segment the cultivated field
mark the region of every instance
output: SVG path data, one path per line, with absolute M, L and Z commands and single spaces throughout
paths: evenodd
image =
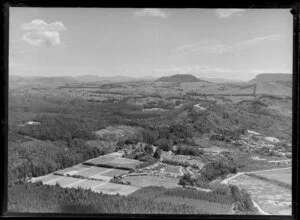
M 274 215 L 279 215 L 283 213 L 291 215 L 291 197 L 292 195 L 291 190 L 272 184 L 268 182 L 264 181 L 245 175 L 241 175 L 229 181 L 229 184 L 233 184 L 245 189 L 249 192 L 255 202 L 257 202 L 262 209 L 267 212 Z
M 139 189 L 140 188 L 136 186 L 126 185 L 110 183 L 105 183 L 92 189 L 95 193 L 96 192 L 107 194 L 116 195 L 114 194 L 126 195 L 130 194 Z
M 141 164 L 141 162 L 136 160 L 124 158 L 122 158 L 114 156 L 101 156 L 84 162 L 84 164 L 99 166 L 103 165 L 104 166 L 116 167 L 116 168 L 120 167 L 128 169 L 134 169 Z
M 81 171 L 75 174 L 78 175 L 86 177 L 92 178 L 93 176 L 100 175 L 103 173 L 110 171 L 110 169 L 109 168 L 97 167 L 91 166 L 91 167 L 85 170 Z
M 179 175 L 182 174 L 180 167 L 181 166 L 166 165 L 168 166 L 164 167 L 164 171 L 168 173 L 177 174 Z
M 134 186 L 140 187 L 155 186 L 162 186 L 166 188 L 168 188 L 181 187 L 178 185 L 179 179 L 175 178 L 164 177 L 152 176 L 130 176 L 125 178 L 123 178 L 127 181 L 132 182 L 130 183 Z
M 55 173 L 66 175 L 69 174 L 69 175 L 73 175 L 83 171 L 86 170 L 90 169 L 91 167 L 87 165 L 81 164 L 76 165 L 71 167 L 68 167 L 68 168 L 57 171 Z
M 77 183 L 85 181 L 83 179 L 75 178 L 71 177 L 61 176 L 51 174 L 47 174 L 49 175 L 38 177 L 39 178 L 34 178 L 31 182 L 41 181 L 46 185 L 54 185 L 58 184 L 62 187 L 68 187 L 72 185 Z
M 80 182 L 78 182 L 72 185 L 72 188 L 77 188 L 90 189 L 92 190 L 97 187 L 106 183 L 105 181 L 101 181 L 89 180 L 84 180 Z

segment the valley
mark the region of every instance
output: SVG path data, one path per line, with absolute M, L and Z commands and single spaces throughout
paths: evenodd
M 43 194 L 45 189 L 53 191 L 53 195 L 62 193 L 61 188 L 66 189 L 66 197 L 76 195 L 88 205 L 97 209 L 96 203 L 87 201 L 89 197 L 96 201 L 101 198 L 111 201 L 111 207 L 102 210 L 104 214 L 119 203 L 117 213 L 125 210 L 123 201 L 132 200 L 141 201 L 146 198 L 159 204 L 164 203 L 165 210 L 161 210 L 156 206 L 151 208 L 159 213 L 168 213 L 175 209 L 177 213 L 220 214 L 260 214 L 291 215 L 291 209 L 292 104 L 292 83 L 289 77 L 281 77 L 277 80 L 270 76 L 262 76 L 248 82 L 240 83 L 214 83 L 188 75 L 178 75 L 153 80 L 147 79 L 121 82 L 91 81 L 85 82 L 73 79 L 46 79 L 13 78 L 9 82 L 9 139 L 8 144 L 9 206 L 13 210 L 24 210 L 26 199 L 20 201 L 19 196 L 34 198 L 42 204 L 37 207 L 30 207 L 30 211 L 43 212 Z M 21 188 L 25 186 L 36 190 L 37 194 L 32 191 L 22 192 Z M 59 207 L 77 204 L 75 201 L 67 201 Z M 140 207 L 140 210 L 149 211 L 147 207 Z M 56 202 L 59 197 L 53 196 L 52 200 Z M 53 210 L 59 210 L 58 206 L 53 206 Z

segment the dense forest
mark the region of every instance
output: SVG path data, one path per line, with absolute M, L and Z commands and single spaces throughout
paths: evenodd
M 67 213 L 135 213 L 150 214 L 154 213 L 159 214 L 200 214 L 192 207 L 185 205 L 177 205 L 167 202 L 154 202 L 148 198 L 140 196 L 127 196 L 129 197 L 114 195 L 116 196 L 96 193 L 89 190 L 77 189 L 66 189 L 56 186 L 48 186 L 37 183 L 35 184 L 20 185 L 9 189 L 8 196 L 9 194 L 8 202 L 11 212 L 26 212 Z
M 44 175 L 55 171 L 61 169 L 75 165 L 89 159 L 103 155 L 106 153 L 114 151 L 111 145 L 110 145 L 105 142 L 100 143 L 96 146 L 90 145 L 81 139 L 74 138 L 67 142 L 59 141 L 48 141 L 30 140 L 25 142 L 11 141 L 8 144 L 8 179 L 9 187 L 16 183 L 23 183 L 27 177 L 34 177 Z
M 58 186 L 51 186 L 38 183 L 28 183 L 24 185 L 15 186 L 9 189 L 9 194 L 8 203 L 11 212 L 46 212 L 50 213 L 54 212 L 65 213 L 142 213 L 149 214 L 153 213 L 160 214 L 203 214 L 193 207 L 186 205 L 177 205 L 170 202 L 160 201 L 153 202 L 153 199 L 166 196 L 195 199 L 207 201 L 228 204 L 235 204 L 236 209 L 240 211 L 254 214 L 258 211 L 254 207 L 250 196 L 244 191 L 239 189 L 235 186 L 223 186 L 223 188 L 216 189 L 212 192 L 203 192 L 191 189 L 182 189 L 180 188 L 168 189 L 161 187 L 147 187 L 137 191 L 127 197 L 116 195 L 107 195 L 100 193 L 95 193 L 90 190 L 78 189 L 65 189 Z

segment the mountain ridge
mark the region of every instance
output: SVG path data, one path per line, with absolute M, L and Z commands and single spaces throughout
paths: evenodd
M 286 74 L 280 73 L 264 73 L 260 74 L 257 74 L 255 78 L 247 82 L 252 83 L 268 82 L 283 81 L 292 81 L 292 74 L 284 73 Z
M 174 74 L 176 75 L 166 76 L 161 77 L 154 81 L 159 82 L 202 82 L 200 81 L 204 82 L 208 82 L 209 81 L 202 80 L 198 78 L 193 75 L 189 74 Z

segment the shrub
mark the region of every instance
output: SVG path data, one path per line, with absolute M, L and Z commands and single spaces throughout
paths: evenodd
M 161 157 L 162 150 L 159 148 L 157 148 L 153 156 L 155 158 L 160 159 Z
M 173 140 L 171 139 L 161 138 L 156 141 L 156 145 L 161 149 L 165 151 L 169 151 L 172 150 L 173 144 Z
M 198 149 L 199 148 L 187 146 L 178 146 L 175 152 L 177 154 L 183 155 L 187 155 L 198 156 L 204 153 L 203 151 Z

